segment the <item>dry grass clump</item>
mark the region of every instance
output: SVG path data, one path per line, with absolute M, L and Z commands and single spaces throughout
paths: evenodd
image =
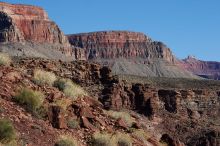
M 59 106 L 60 107 L 65 111 L 72 103 L 72 99 L 68 98 L 64 98 L 60 99 L 56 99 L 53 103 L 55 105 Z
M 43 70 L 38 69 L 34 71 L 34 82 L 39 85 L 43 85 L 45 84 L 51 86 L 52 86 L 56 80 L 56 75 L 54 73 L 45 71 Z
M 75 129 L 79 127 L 80 126 L 80 122 L 76 119 L 69 119 L 67 122 L 68 127 L 72 129 Z
M 57 142 L 56 141 L 55 146 L 78 146 L 78 142 L 76 140 L 69 136 L 61 136 Z
M 92 141 L 92 145 L 95 146 L 116 146 L 114 139 L 113 141 L 113 136 L 111 134 L 105 133 L 104 133 L 97 132 L 93 134 Z
M 42 106 L 44 100 L 44 96 L 41 92 L 32 90 L 32 89 L 27 88 L 23 88 L 17 92 L 14 98 L 16 102 L 17 102 L 22 105 L 24 105 L 26 109 L 32 112 L 36 112 L 36 110 Z
M 143 142 L 147 141 L 150 137 L 150 135 L 149 135 L 142 129 L 135 129 L 132 133 L 133 136 L 139 140 Z
M 116 140 L 114 140 L 117 146 L 132 146 L 132 141 L 131 137 L 127 134 L 122 133 L 118 132 L 114 135 L 114 139 Z
M 54 86 L 58 88 L 59 90 L 63 91 L 65 95 L 70 97 L 75 100 L 79 97 L 85 96 L 88 95 L 86 91 L 83 88 L 76 84 L 71 81 L 72 80 L 66 79 L 61 79 L 57 80 L 54 84 Z
M 110 111 L 105 111 L 106 114 L 113 118 L 117 120 L 121 118 L 121 119 L 125 121 L 128 126 L 132 126 L 132 124 L 133 124 L 135 120 L 131 117 L 129 113 L 121 111 L 121 112 L 114 111 L 112 110 L 108 110 Z
M 11 61 L 11 60 L 10 56 L 4 53 L 0 53 L 0 65 L 10 65 Z
M 165 142 L 161 142 L 160 141 L 159 146 L 170 146 Z
M 93 146 L 132 146 L 132 141 L 131 137 L 127 134 L 126 134 L 119 132 L 115 133 L 117 134 L 112 134 L 96 132 L 93 136 L 92 142 Z
M 14 142 L 16 138 L 16 133 L 13 125 L 9 120 L 5 119 L 1 119 L 0 122 L 0 144 L 10 144 L 14 143 Z

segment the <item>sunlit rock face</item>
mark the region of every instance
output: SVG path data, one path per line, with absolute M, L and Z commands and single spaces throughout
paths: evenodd
M 156 77 L 162 77 L 193 78 L 197 78 L 190 73 L 179 67 L 174 64 L 178 61 L 171 51 L 166 45 L 161 42 L 154 41 L 146 35 L 142 33 L 137 32 L 123 31 L 103 31 L 101 32 L 97 32 L 87 33 L 68 35 L 69 40 L 71 45 L 75 47 L 75 55 L 77 60 L 84 60 L 95 61 L 101 63 L 101 64 L 110 66 L 114 74 L 133 75 L 139 76 Z
M 67 38 L 55 23 L 49 19 L 47 14 L 42 8 L 33 6 L 26 5 L 22 5 L 18 4 L 18 5 L 11 4 L 0 2 L 0 24 L 1 22 L 0 31 L 0 42 L 23 42 L 44 43 L 56 45 L 59 45 L 59 50 L 61 50 L 64 54 L 68 55 L 72 55 L 72 50 Z
M 220 80 L 220 62 L 209 61 L 205 61 L 199 60 L 192 56 L 188 56 L 187 58 L 180 61 L 178 65 L 183 68 L 193 73 L 203 77 L 211 79 Z
M 142 33 L 135 32 L 121 31 L 107 31 L 105 32 L 101 32 L 87 33 L 70 35 L 68 36 L 71 44 L 74 46 L 76 46 L 81 48 L 85 48 L 85 55 L 87 59 L 97 59 L 101 58 L 104 59 L 127 58 L 138 58 L 149 59 L 160 58 L 170 62 L 174 62 L 174 57 L 171 52 L 169 48 L 166 47 L 163 43 L 159 42 L 155 42 L 153 41 L 147 36 Z

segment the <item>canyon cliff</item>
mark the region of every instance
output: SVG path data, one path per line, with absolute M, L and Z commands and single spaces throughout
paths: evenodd
M 17 5 L 0 2 L 0 24 L 1 22 L 0 31 L 0 41 L 2 45 L 0 49 L 13 55 L 18 55 L 18 54 L 22 55 L 22 52 L 28 56 L 31 56 L 35 54 L 39 54 L 39 57 L 43 57 L 48 55 L 51 48 L 54 55 L 57 54 L 57 59 L 61 56 L 72 56 L 72 49 L 66 37 L 63 33 L 55 23 L 49 19 L 47 14 L 42 8 L 34 6 L 24 5 L 17 4 Z M 33 54 L 34 50 L 38 50 L 38 52 Z M 12 51 L 11 49 L 11 48 L 15 47 L 16 49 Z M 13 52 L 17 50 L 17 53 Z M 47 56 L 53 56 L 52 54 Z M 19 54 L 19 49 L 21 52 Z M 49 50 L 43 50 L 48 49 Z
M 74 46 L 80 47 L 81 48 L 85 48 L 85 55 L 82 56 L 78 55 L 77 58 L 86 59 L 86 60 L 91 59 L 108 59 L 125 58 L 129 59 L 136 58 L 142 58 L 147 60 L 158 59 L 160 58 L 165 60 L 169 62 L 174 62 L 175 58 L 169 48 L 165 47 L 167 46 L 161 42 L 157 42 L 153 41 L 148 37 L 142 33 L 133 32 L 125 31 L 110 31 L 108 32 L 101 32 L 87 33 L 71 35 L 68 36 L 71 44 Z
M 75 55 L 77 60 L 88 60 L 98 62 L 102 64 L 110 66 L 112 69 L 114 74 L 125 74 L 149 77 L 159 77 L 192 78 L 198 78 L 186 70 L 179 67 L 175 64 L 177 60 L 170 50 L 166 45 L 161 42 L 154 41 L 143 33 L 124 31 L 104 31 L 102 32 L 97 32 L 68 35 L 69 40 L 72 46 L 76 46 L 74 48 Z
M 186 57 L 188 58 L 182 60 L 179 62 L 179 66 L 193 73 L 202 77 L 208 78 L 211 79 L 220 80 L 220 62 L 210 61 L 205 61 L 199 60 L 194 57 L 190 56 Z

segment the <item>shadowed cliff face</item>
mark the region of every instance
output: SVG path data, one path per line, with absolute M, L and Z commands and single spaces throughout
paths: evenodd
M 151 59 L 160 58 L 165 60 L 169 62 L 173 62 L 174 61 L 174 57 L 171 52 L 169 48 L 166 47 L 163 43 L 159 42 L 155 42 L 145 35 L 141 33 L 134 32 L 118 31 L 112 31 L 108 32 L 99 32 L 89 33 L 70 35 L 68 36 L 71 44 L 78 47 L 86 49 L 85 50 L 85 55 L 81 57 L 79 55 L 78 58 L 81 58 L 86 57 L 83 59 L 106 59 L 125 58 L 129 59 L 130 58 L 140 58 L 149 60 Z
M 33 6 L 23 5 L 14 5 L 0 2 L 0 24 L 1 22 L 0 31 L 0 42 L 14 42 L 18 43 L 22 42 L 44 43 L 46 43 L 56 45 L 60 45 L 59 51 L 60 50 L 65 54 L 69 56 L 72 54 L 72 50 L 70 45 L 66 37 L 55 23 L 49 19 L 45 11 L 41 8 Z

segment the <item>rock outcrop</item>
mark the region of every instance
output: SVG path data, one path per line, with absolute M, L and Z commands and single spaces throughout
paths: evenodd
M 101 64 L 110 66 L 114 74 L 125 74 L 141 76 L 160 77 L 170 77 L 193 78 L 197 77 L 188 72 L 176 66 L 175 63 L 177 60 L 170 50 L 166 45 L 161 42 L 154 41 L 150 38 L 142 33 L 123 31 L 109 31 L 107 32 L 101 32 L 87 33 L 68 35 L 69 41 L 74 47 L 76 59 L 81 60 L 90 60 L 101 63 Z
M 117 81 L 111 84 L 104 89 L 102 102 L 107 109 L 119 110 L 126 109 L 134 110 L 142 114 L 151 119 L 155 128 L 160 130 L 162 134 L 161 141 L 168 143 L 168 145 L 179 146 L 185 146 L 179 142 L 179 140 L 187 145 L 194 146 L 200 146 L 219 145 L 219 135 L 220 129 L 218 124 L 220 113 L 219 109 L 220 103 L 219 92 L 215 90 L 207 89 L 197 89 L 193 90 L 187 89 L 161 89 L 149 87 L 149 85 L 137 84 L 130 84 Z
M 6 43 L 15 43 L 15 44 L 19 43 L 23 44 L 27 42 L 32 43 L 31 45 L 33 46 L 33 44 L 38 44 L 40 49 L 43 45 L 44 44 L 54 46 L 54 48 L 58 50 L 63 54 L 67 56 L 71 56 L 72 54 L 72 49 L 66 37 L 56 24 L 48 18 L 47 14 L 42 8 L 33 6 L 16 4 L 17 5 L 0 2 L 0 42 L 5 44 Z M 5 50 L 7 49 L 3 49 L 1 50 Z M 29 51 L 23 50 L 27 52 Z
M 148 60 L 156 58 L 160 58 L 170 62 L 174 62 L 175 59 L 171 52 L 169 48 L 168 48 L 161 42 L 157 42 L 153 41 L 148 37 L 142 33 L 123 31 L 110 31 L 108 32 L 101 32 L 87 33 L 71 35 L 68 36 L 69 38 L 70 43 L 74 46 L 80 47 L 81 48 L 85 48 L 85 53 L 86 59 L 106 59 L 125 58 L 129 59 L 130 58 L 136 58 L 138 57 L 143 58 Z
M 153 86 L 150 82 L 146 84 L 137 82 L 133 83 L 122 80 L 120 77 L 112 75 L 110 68 L 101 66 L 97 64 L 84 61 L 65 62 L 53 60 L 30 58 L 23 58 L 11 63 L 10 67 L 4 66 L 0 66 L 0 100 L 1 105 L 4 109 L 0 116 L 10 116 L 10 120 L 13 118 L 19 132 L 25 131 L 26 136 L 33 145 L 39 145 L 44 142 L 49 138 L 56 136 L 55 131 L 59 137 L 65 131 L 72 134 L 85 145 L 89 142 L 92 134 L 96 131 L 112 132 L 119 131 L 127 131 L 133 137 L 132 133 L 127 127 L 124 119 L 117 119 L 111 118 L 105 113 L 110 109 L 114 111 L 128 111 L 135 120 L 131 127 L 137 129 L 142 129 L 146 130 L 148 134 L 153 135 L 144 142 L 134 136 L 134 145 L 140 146 L 147 145 L 151 145 L 160 146 L 159 141 L 168 145 L 179 146 L 195 146 L 201 146 L 219 145 L 219 135 L 220 129 L 219 124 L 220 110 L 219 112 L 220 100 L 219 81 L 212 81 L 210 85 L 209 80 L 199 80 L 199 85 L 192 86 L 186 79 L 179 80 L 175 79 L 174 86 L 171 85 L 170 79 L 166 81 L 166 87 Z M 29 118 L 27 119 L 22 115 L 18 113 L 22 106 L 17 106 L 13 102 L 13 98 L 18 87 L 26 86 L 32 89 L 45 93 L 45 108 L 49 110 L 43 116 L 48 120 L 44 121 L 40 120 L 45 131 L 45 135 L 40 135 L 39 139 L 35 139 L 37 134 L 32 126 L 33 121 L 37 120 L 37 118 L 30 118 L 30 114 L 26 114 Z M 54 87 L 46 86 L 39 86 L 33 82 L 33 71 L 37 68 L 55 73 L 57 77 L 70 79 L 79 84 L 89 93 L 89 97 L 81 97 L 76 100 L 72 101 L 61 91 Z M 79 121 L 78 125 L 73 126 L 77 129 L 70 129 L 69 121 Z M 176 85 L 187 82 L 187 88 L 183 88 Z M 58 100 L 63 100 L 65 105 L 55 104 Z M 49 142 L 54 144 L 56 137 Z M 13 103 L 8 109 L 8 102 Z M 53 132 L 50 137 L 47 132 Z M 16 122 L 21 118 L 22 122 Z M 196 79 L 191 81 L 198 82 Z M 28 134 L 29 130 L 32 134 Z
M 189 71 L 194 73 L 195 74 L 200 76 L 203 77 L 211 79 L 220 80 L 220 62 L 208 61 L 204 61 L 198 60 L 194 57 L 190 56 L 187 57 L 189 58 L 183 59 L 183 60 L 179 62 L 180 67 L 181 67 Z

